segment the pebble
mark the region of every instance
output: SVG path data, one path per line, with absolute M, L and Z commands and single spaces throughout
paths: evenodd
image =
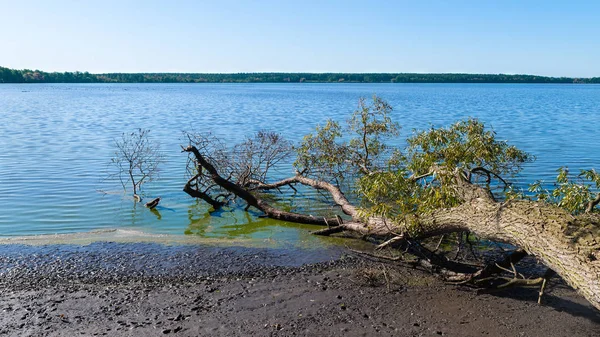
M 72 245 L 29 246 L 23 245 L 0 245 L 0 286 L 14 290 L 32 290 L 59 285 L 73 284 L 72 292 L 77 290 L 77 284 L 87 283 L 111 285 L 117 284 L 143 283 L 149 286 L 162 285 L 167 286 L 175 281 L 196 282 L 201 278 L 207 281 L 229 279 L 233 274 L 236 279 L 263 279 L 266 275 L 289 274 L 291 267 L 299 267 L 309 262 L 312 269 L 333 264 L 343 265 L 352 263 L 351 259 L 337 260 L 343 253 L 343 247 L 324 248 L 308 253 L 300 249 L 269 249 L 229 247 L 220 247 L 196 245 L 167 246 L 156 243 L 128 243 L 99 242 L 84 246 Z M 124 298 L 126 303 L 133 301 L 135 296 L 128 295 Z M 206 285 L 209 292 L 219 291 L 217 287 Z M 108 292 L 97 294 L 101 299 L 111 295 Z M 55 304 L 64 300 L 53 300 Z

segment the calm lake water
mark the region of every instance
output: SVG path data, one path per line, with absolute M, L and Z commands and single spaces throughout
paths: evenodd
M 402 137 L 410 134 L 412 130 L 445 125 L 466 117 L 477 117 L 493 128 L 500 139 L 505 139 L 538 157 L 535 162 L 527 166 L 519 180 L 523 183 L 541 179 L 552 180 L 559 166 L 568 166 L 572 169 L 600 168 L 600 130 L 600 85 L 412 84 L 74 84 L 14 85 L 2 84 L 0 90 L 0 237 L 8 238 L 20 236 L 90 232 L 99 230 L 118 235 L 170 234 L 169 238 L 201 238 L 205 240 L 258 240 L 304 244 L 323 239 L 311 237 L 306 227 L 258 218 L 256 214 L 225 211 L 214 217 L 208 217 L 208 207 L 184 194 L 186 155 L 180 152 L 182 130 L 210 131 L 232 144 L 260 129 L 277 130 L 293 141 L 298 141 L 317 124 L 331 118 L 344 121 L 355 108 L 359 97 L 381 96 L 393 105 L 395 118 L 403 126 Z M 151 129 L 151 138 L 159 142 L 166 159 L 159 179 L 143 188 L 145 201 L 158 195 L 163 198 L 157 212 L 152 212 L 123 195 L 117 182 L 105 180 L 114 148 L 114 139 L 137 128 Z M 279 169 L 282 176 L 293 175 L 292 167 Z

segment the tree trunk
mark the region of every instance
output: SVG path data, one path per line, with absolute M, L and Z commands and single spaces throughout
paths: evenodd
M 440 232 L 446 228 L 453 229 L 458 226 L 473 232 L 481 238 L 508 243 L 524 249 L 558 274 L 571 286 L 579 291 L 593 305 L 600 310 L 600 244 L 597 240 L 600 236 L 599 229 L 600 220 L 598 216 L 585 215 L 576 217 L 554 206 L 526 201 L 511 201 L 504 203 L 491 203 L 486 200 L 477 199 L 453 209 L 436 211 L 424 222 L 432 232 Z
M 520 201 L 495 202 L 483 188 L 457 178 L 458 189 L 465 197 L 465 202 L 458 207 L 438 210 L 420 219 L 422 237 L 437 235 L 446 232 L 469 230 L 484 239 L 507 243 L 524 249 L 558 274 L 572 287 L 577 290 L 595 307 L 600 310 L 600 216 L 588 214 L 574 216 L 558 207 L 540 202 Z

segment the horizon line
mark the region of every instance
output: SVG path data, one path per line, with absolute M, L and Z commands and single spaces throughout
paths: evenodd
M 199 74 L 222 75 L 251 74 L 356 74 L 360 75 L 371 74 L 376 74 L 380 75 L 385 74 L 407 74 L 430 75 L 485 75 L 528 76 L 551 78 L 587 79 L 595 78 L 597 76 L 587 76 L 583 77 L 579 76 L 554 76 L 523 73 L 505 73 L 501 72 L 497 73 L 461 72 L 384 72 L 357 72 L 335 71 L 318 72 L 312 71 L 295 71 L 291 72 L 285 71 L 249 71 L 227 72 L 186 72 L 164 71 L 153 71 L 131 72 L 125 71 L 92 72 L 84 70 L 64 71 L 49 71 L 37 69 L 24 68 L 20 69 L 0 66 L 0 68 L 3 68 L 20 71 L 26 71 L 52 73 L 87 73 L 95 75 L 116 74 Z

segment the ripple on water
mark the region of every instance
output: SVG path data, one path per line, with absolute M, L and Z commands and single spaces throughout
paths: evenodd
M 210 240 L 269 240 L 285 242 L 321 242 L 307 234 L 307 228 L 285 223 L 263 221 L 254 214 L 231 211 L 210 217 L 208 207 L 191 199 L 181 191 L 184 182 L 186 157 L 180 152 L 181 130 L 211 131 L 230 145 L 259 129 L 276 129 L 294 142 L 330 118 L 342 121 L 356 108 L 358 98 L 377 94 L 390 102 L 395 108 L 394 117 L 403 125 L 402 136 L 410 135 L 412 130 L 447 125 L 461 118 L 476 117 L 492 126 L 500 139 L 506 139 L 538 157 L 537 162 L 526 165 L 516 184 L 521 187 L 537 179 L 553 180 L 559 166 L 568 166 L 574 170 L 593 167 L 600 168 L 596 126 L 600 124 L 600 85 L 540 85 L 390 84 L 204 84 L 200 85 L 160 84 L 27 85 L 27 92 L 22 92 L 23 85 L 0 85 L 0 206 L 0 236 L 5 237 L 91 231 L 101 229 L 131 230 L 159 235 L 165 234 Z M 158 141 L 166 158 L 159 180 L 145 185 L 143 196 L 146 200 L 160 195 L 163 199 L 156 213 L 150 211 L 121 193 L 122 188 L 117 180 L 106 179 L 115 138 L 136 128 L 150 128 L 152 138 Z M 295 201 L 289 205 L 313 214 L 322 214 L 332 209 L 319 203 L 319 194 L 304 192 L 309 202 Z M 277 169 L 281 178 L 293 174 L 293 169 L 287 165 Z M 284 190 L 286 197 L 293 192 Z

